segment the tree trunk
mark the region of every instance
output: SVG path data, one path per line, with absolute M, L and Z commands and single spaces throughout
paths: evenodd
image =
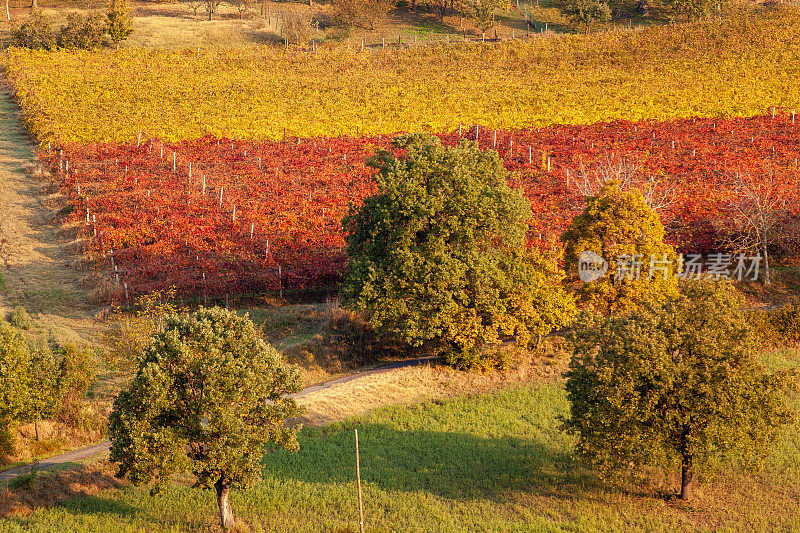
M 764 252 L 765 272 L 765 284 L 769 286 L 771 283 L 768 255 L 768 247 L 766 243 L 766 237 L 764 240 L 764 244 L 763 248 Z
M 6 0 L 5 4 L 7 19 L 8 23 L 9 22 L 11 21 L 10 11 L 9 0 Z
M 229 493 L 231 482 L 225 476 L 221 476 L 219 480 L 215 484 L 217 498 L 221 521 L 222 530 L 227 530 L 234 527 L 235 521 L 229 501 Z
M 38 0 L 32 0 L 31 9 L 31 10 L 35 10 L 38 9 Z
M 693 477 L 692 460 L 691 456 L 684 456 L 681 471 L 681 486 L 680 499 L 687 501 L 692 498 L 692 491 Z
M 38 418 L 34 420 L 35 440 L 36 441 L 38 442 L 40 440 L 38 422 Z

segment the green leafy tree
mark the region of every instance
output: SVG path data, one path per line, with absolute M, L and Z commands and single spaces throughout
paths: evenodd
M 611 21 L 612 15 L 608 2 L 604 2 L 596 0 L 569 0 L 566 5 L 566 12 L 570 15 L 572 23 L 584 27 L 587 33 L 591 30 L 592 26 L 597 23 L 606 23 Z
M 578 436 L 577 449 L 588 458 L 605 474 L 632 465 L 681 466 L 681 498 L 690 499 L 696 472 L 708 467 L 717 456 L 753 458 L 758 456 L 774 438 L 780 427 L 795 416 L 784 403 L 784 393 L 796 385 L 796 376 L 790 372 L 768 373 L 758 361 L 751 331 L 741 310 L 743 301 L 727 283 L 692 282 L 686 287 L 685 294 L 662 303 L 645 303 L 627 316 L 607 317 L 588 315 L 572 335 L 575 351 L 567 376 L 566 388 L 571 405 L 570 416 L 563 422 L 567 431 Z
M 495 14 L 499 11 L 503 13 L 507 12 L 511 7 L 511 0 L 477 0 L 473 6 L 473 18 L 478 28 L 485 32 L 493 27 L 495 23 Z
M 526 248 L 526 234 L 531 216 L 530 206 L 521 193 L 508 187 L 505 170 L 496 151 L 482 152 L 475 143 L 464 141 L 454 148 L 444 148 L 436 137 L 410 134 L 396 139 L 394 148 L 406 150 L 401 159 L 381 150 L 369 163 L 380 170 L 377 179 L 381 190 L 358 208 L 353 207 L 344 221 L 350 268 L 342 289 L 344 305 L 352 310 L 364 311 L 378 334 L 393 334 L 414 347 L 430 341 L 432 348 L 460 367 L 479 366 L 483 346 L 496 344 L 502 336 L 514 335 L 522 345 L 568 322 L 575 305 L 560 287 L 561 274 L 552 263 Z
M 94 366 L 92 361 L 91 352 L 87 349 L 81 349 L 73 344 L 68 344 L 63 351 L 63 355 L 58 365 L 57 388 L 61 402 L 60 415 L 63 421 L 74 424 L 80 419 L 88 389 L 94 380 Z
M 154 335 L 140 357 L 137 373 L 131 385 L 116 398 L 110 418 L 111 460 L 120 464 L 119 476 L 127 476 L 134 484 L 155 483 L 154 491 L 168 483 L 171 475 L 181 472 L 196 475 L 199 485 L 216 490 L 222 527 L 226 529 L 235 525 L 228 497 L 231 487 L 246 487 L 260 479 L 264 446 L 271 442 L 292 450 L 297 449 L 296 428 L 286 427 L 283 422 L 302 413 L 295 402 L 285 395 L 300 391 L 301 382 L 298 369 L 285 365 L 279 353 L 260 338 L 250 320 L 223 309 L 200 309 L 187 317 L 170 316 L 163 331 Z
M 107 22 L 107 27 L 106 31 L 114 44 L 118 48 L 120 43 L 126 40 L 134 32 L 133 24 L 130 18 L 127 4 L 127 0 L 111 0 L 106 14 Z
M 696 20 L 710 11 L 712 4 L 711 0 L 667 0 L 667 5 L 675 12 L 679 14 L 686 15 L 688 21 Z
M 614 181 L 604 186 L 597 195 L 588 198 L 583 213 L 575 217 L 561 239 L 565 246 L 565 267 L 569 275 L 577 275 L 580 254 L 585 251 L 593 252 L 608 262 L 608 274 L 605 278 L 581 285 L 578 291 L 582 303 L 604 313 L 625 311 L 644 299 L 659 298 L 663 299 L 677 295 L 677 285 L 676 272 L 679 267 L 678 258 L 673 248 L 664 243 L 665 230 L 657 215 L 647 204 L 640 190 L 623 191 Z
M 30 350 L 30 361 L 29 374 L 31 391 L 30 389 L 23 419 L 33 421 L 36 441 L 39 441 L 39 421 L 54 416 L 61 408 L 60 397 L 58 387 L 58 366 L 52 348 L 45 341 L 39 341 Z
M 16 423 L 27 414 L 31 387 L 30 370 L 30 354 L 28 346 L 21 334 L 4 320 L 0 320 L 0 458 L 4 458 L 14 453 L 14 440 L 11 432 Z

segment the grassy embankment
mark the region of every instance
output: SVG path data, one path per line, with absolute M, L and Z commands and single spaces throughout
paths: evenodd
M 233 503 L 241 521 L 253 531 L 357 531 L 352 428 L 359 428 L 367 531 L 727 531 L 790 531 L 800 527 L 800 425 L 791 426 L 774 448 L 761 473 L 744 472 L 736 465 L 725 465 L 716 475 L 706 476 L 694 502 L 685 503 L 670 497 L 676 480 L 653 473 L 605 482 L 573 456 L 573 440 L 559 430 L 557 417 L 567 412 L 568 406 L 561 381 L 548 379 L 525 385 L 515 385 L 496 392 L 385 408 L 342 423 L 303 430 L 300 451 L 294 455 L 279 452 L 266 455 L 264 482 L 251 489 L 234 493 Z M 198 530 L 214 528 L 216 518 L 212 493 L 179 486 L 152 498 L 146 489 L 125 487 L 108 490 L 7 521 L 2 528 L 31 527 L 41 531 L 71 531 Z M 796 351 L 765 353 L 766 363 L 773 367 L 798 364 Z

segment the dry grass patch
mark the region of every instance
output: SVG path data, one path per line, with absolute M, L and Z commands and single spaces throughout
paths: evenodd
M 367 412 L 375 408 L 395 404 L 407 404 L 423 400 L 439 400 L 454 397 L 495 391 L 514 384 L 534 382 L 548 383 L 558 379 L 568 365 L 569 354 L 561 348 L 560 338 L 546 339 L 544 348 L 538 353 L 509 348 L 511 367 L 503 372 L 498 370 L 481 373 L 474 373 L 459 371 L 440 364 L 429 364 L 396 369 L 377 374 L 370 374 L 333 387 L 308 393 L 298 398 L 298 402 L 309 410 L 302 421 L 309 425 L 320 425 L 338 421 Z
M 114 477 L 114 467 L 106 461 L 74 469 L 52 472 L 39 473 L 31 483 L 31 487 L 25 486 L 0 488 L 0 517 L 19 516 L 29 515 L 38 508 L 50 508 L 70 499 L 91 496 L 107 490 L 119 488 L 128 484 Z M 19 481 L 24 485 L 25 481 Z

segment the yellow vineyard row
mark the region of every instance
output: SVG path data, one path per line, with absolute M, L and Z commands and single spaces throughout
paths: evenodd
M 363 53 L 345 48 L 311 53 L 263 47 L 236 51 L 216 49 L 178 52 L 134 50 L 88 52 L 8 50 L 0 60 L 12 80 L 32 132 L 42 141 L 121 141 L 134 139 L 141 130 L 147 136 L 178 140 L 210 134 L 234 138 L 275 139 L 284 136 L 366 135 L 399 131 L 445 131 L 475 123 L 498 128 L 537 127 L 555 123 L 576 124 L 618 119 L 669 119 L 696 116 L 745 116 L 764 113 L 771 107 L 800 108 L 800 12 L 790 8 L 752 11 L 729 18 L 686 25 L 654 27 L 646 30 L 582 36 L 555 35 L 491 45 L 459 44 L 421 47 L 378 53 Z

